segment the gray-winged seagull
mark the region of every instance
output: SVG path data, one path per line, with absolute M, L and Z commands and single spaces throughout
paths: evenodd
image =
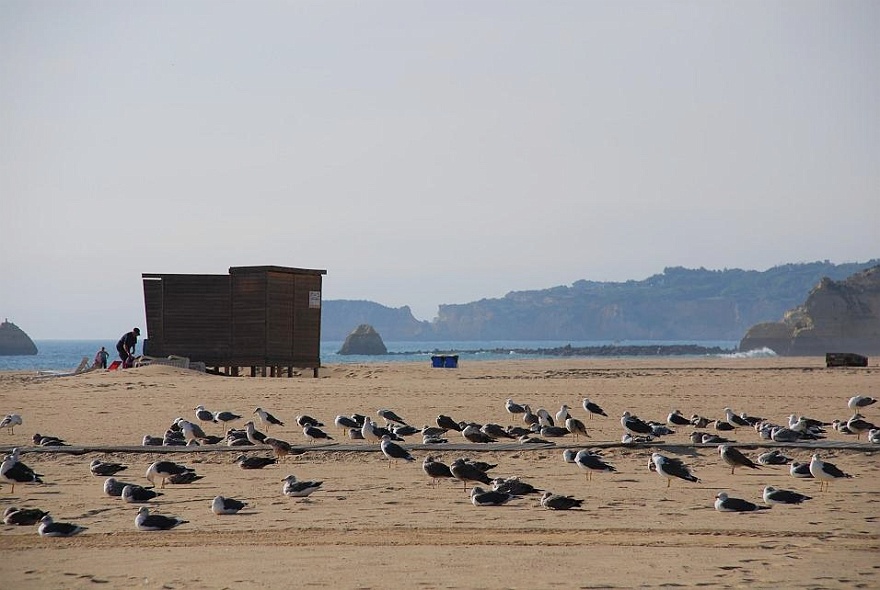
M 767 504 L 800 504 L 807 500 L 813 499 L 811 497 L 794 491 L 778 489 L 772 486 L 766 486 L 763 491 L 763 501 Z
M 714 506 L 717 511 L 722 512 L 750 512 L 769 509 L 771 506 L 762 506 L 740 498 L 729 497 L 727 493 L 723 492 L 719 492 L 715 498 Z
M 160 531 L 172 529 L 182 524 L 186 524 L 188 521 L 176 517 L 172 517 L 158 514 L 150 514 L 149 510 L 146 506 L 142 506 L 138 510 L 135 520 L 136 528 L 141 531 Z
M 569 496 L 554 494 L 549 491 L 545 491 L 542 496 L 540 502 L 541 506 L 546 509 L 557 510 L 568 510 L 581 507 L 583 500 Z
M 41 518 L 37 533 L 41 536 L 50 537 L 72 537 L 86 530 L 86 527 L 64 522 L 54 522 L 51 516 L 47 514 Z
M 240 501 L 232 498 L 228 498 L 218 495 L 212 500 L 211 511 L 216 515 L 227 515 L 236 514 L 245 507 L 247 506 L 247 502 Z
M 649 469 L 653 470 L 667 479 L 667 487 L 670 487 L 672 478 L 677 478 L 692 482 L 699 482 L 700 480 L 690 472 L 689 468 L 679 459 L 667 457 L 659 453 L 653 453 L 649 462 Z
M 809 469 L 812 476 L 820 481 L 820 492 L 823 488 L 827 490 L 830 482 L 837 479 L 852 478 L 852 475 L 845 473 L 832 463 L 821 460 L 819 454 L 815 453 L 811 458 Z
M 718 450 L 723 461 L 731 466 L 731 474 L 734 474 L 736 467 L 740 466 L 758 470 L 760 467 L 736 448 L 726 444 L 722 444 L 718 446 Z

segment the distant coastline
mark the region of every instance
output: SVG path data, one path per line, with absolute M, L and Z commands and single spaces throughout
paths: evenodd
M 571 357 L 577 356 L 596 357 L 645 356 L 694 356 L 732 354 L 738 352 L 738 348 L 725 348 L 717 346 L 705 346 L 686 344 L 672 344 L 668 345 L 609 345 L 577 347 L 570 345 L 548 348 L 499 348 L 447 351 L 437 349 L 429 351 L 412 351 L 387 354 L 405 354 L 409 355 L 420 354 L 462 353 L 473 354 L 514 354 L 536 356 Z

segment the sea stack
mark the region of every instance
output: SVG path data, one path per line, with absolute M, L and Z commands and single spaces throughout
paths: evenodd
M 387 349 L 378 332 L 370 324 L 361 324 L 347 336 L 345 342 L 337 354 L 344 355 L 383 355 L 387 354 Z
M 0 323 L 0 356 L 9 356 L 36 355 L 38 352 L 37 348 L 29 336 L 16 325 L 7 319 L 2 323 Z

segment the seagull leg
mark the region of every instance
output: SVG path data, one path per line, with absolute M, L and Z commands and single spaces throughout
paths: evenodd
M 671 486 L 671 479 L 667 479 L 667 488 L 670 488 Z
M 735 471 L 735 467 L 732 467 L 731 471 L 731 475 L 733 475 Z

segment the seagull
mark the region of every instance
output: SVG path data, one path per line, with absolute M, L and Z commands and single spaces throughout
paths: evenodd
M 667 457 L 659 453 L 654 452 L 649 463 L 649 469 L 654 470 L 660 475 L 667 479 L 667 487 L 670 487 L 672 478 L 678 478 L 692 482 L 699 482 L 700 480 L 691 473 L 690 470 L 680 459 Z
M 713 444 L 717 445 L 731 442 L 735 442 L 730 439 L 725 438 L 718 435 L 704 432 L 701 432 L 699 438 L 699 442 L 703 444 Z M 698 434 L 695 431 L 692 435 L 692 441 L 697 442 L 693 436 L 693 434 Z
M 576 456 L 579 451 L 575 451 L 574 449 L 564 449 L 562 456 L 564 462 L 569 463 L 575 463 Z
M 564 422 L 566 430 L 572 434 L 574 434 L 576 441 L 581 436 L 588 438 L 590 438 L 583 422 L 576 418 L 569 416 Z
M 199 425 L 184 419 L 180 419 L 177 423 L 183 433 L 183 437 L 186 441 L 206 439 L 207 435 Z
M 539 493 L 543 491 L 526 482 L 521 481 L 518 477 L 513 477 L 509 478 L 497 478 L 492 481 L 492 487 L 494 491 L 504 492 L 518 496 L 522 496 L 526 495 Z
M 104 462 L 96 458 L 90 462 L 90 472 L 96 476 L 111 476 L 128 468 L 127 466 L 119 463 L 109 462 Z
M 303 433 L 305 437 L 309 440 L 310 444 L 315 441 L 334 440 L 332 436 L 331 436 L 319 428 L 315 426 L 308 425 L 303 427 Z
M 280 420 L 267 411 L 260 407 L 256 407 L 252 414 L 256 414 L 259 418 L 262 424 L 268 429 L 269 426 L 272 425 L 284 426 L 284 422 Z
M 522 417 L 523 422 L 528 426 L 539 423 L 539 418 L 536 414 L 532 413 L 530 408 L 527 404 L 523 406 L 525 410 Z
M 263 442 L 264 444 L 269 445 L 272 449 L 276 458 L 280 459 L 292 453 L 292 446 L 286 441 L 279 439 L 270 437 L 266 437 Z M 298 453 L 301 454 L 302 450 Z
M 667 417 L 667 423 L 671 426 L 691 426 L 691 421 L 687 418 L 681 414 L 680 410 L 674 409 Z
M 736 448 L 726 444 L 722 444 L 717 447 L 721 457 L 724 462 L 731 466 L 731 474 L 733 475 L 736 467 L 741 466 L 753 469 L 758 469 L 760 467 Z
M 409 462 L 411 462 L 415 460 L 409 451 L 391 440 L 390 436 L 386 434 L 382 437 L 380 445 L 381 451 L 389 460 L 389 468 L 395 461 L 402 460 Z
M 547 410 L 543 408 L 539 408 L 535 413 L 538 419 L 539 424 L 543 427 L 555 425 L 554 419 Z
M 63 446 L 69 446 L 64 440 L 58 437 L 45 435 L 41 435 L 40 433 L 35 433 L 32 438 L 33 443 L 38 446 L 50 447 Z
M 715 420 L 713 424 L 715 430 L 728 432 L 734 430 L 736 427 L 729 422 L 722 420 Z
M 606 417 L 608 416 L 606 412 L 598 405 L 585 397 L 582 403 L 583 407 L 587 412 L 591 419 L 594 413 Z
M 743 499 L 730 497 L 724 492 L 720 492 L 716 495 L 714 505 L 716 510 L 720 512 L 750 512 L 760 510 L 765 510 L 771 507 L 758 505 Z
M 225 423 L 237 420 L 243 417 L 232 412 L 226 411 L 219 411 L 214 413 L 214 422 L 221 422 Z
M 875 428 L 868 431 L 868 441 L 873 444 L 880 444 L 880 428 Z
M 728 407 L 724 408 L 726 422 L 730 424 L 735 427 L 748 427 L 752 425 L 749 422 L 740 416 L 736 414 Z
M 617 471 L 615 467 L 603 461 L 600 456 L 587 449 L 583 449 L 576 454 L 574 462 L 577 466 L 585 471 L 585 477 L 591 481 L 592 471 L 609 472 Z
M 47 514 L 39 520 L 38 535 L 46 537 L 72 537 L 86 530 L 86 527 L 64 522 L 54 522 L 51 516 Z
M 142 506 L 138 510 L 135 520 L 136 528 L 141 531 L 154 531 L 169 530 L 188 522 L 188 521 L 179 518 L 156 514 L 152 516 L 146 506 Z
M 17 425 L 22 425 L 22 419 L 20 415 L 15 413 L 13 413 L 5 416 L 1 422 L 0 420 L 0 429 L 5 428 L 8 430 L 9 434 L 14 434 L 14 427 Z
M 324 481 L 298 481 L 294 475 L 289 475 L 281 481 L 285 483 L 282 488 L 282 493 L 290 497 L 307 497 L 321 487 Z
M 308 425 L 316 427 L 322 427 L 325 425 L 316 419 L 308 415 L 296 415 L 295 420 L 300 427 L 304 427 Z
M 493 490 L 488 491 L 478 486 L 474 486 L 470 493 L 472 503 L 475 507 L 492 506 L 501 506 L 518 497 L 512 494 Z
M 246 438 L 254 445 L 265 444 L 266 435 L 256 430 L 255 426 L 253 421 L 248 421 L 244 424 L 245 428 Z
M 45 516 L 50 513 L 34 508 L 28 508 L 20 509 L 10 506 L 4 511 L 3 522 L 8 525 L 21 526 L 31 526 L 37 524 Z
M 480 429 L 476 424 L 471 423 L 462 430 L 461 433 L 464 438 L 470 442 L 480 444 L 496 442 L 495 438 L 484 433 Z
M 804 479 L 812 478 L 814 477 L 810 471 L 810 463 L 793 462 L 790 466 L 790 475 L 795 478 Z
M 508 398 L 506 401 L 505 406 L 507 412 L 514 416 L 525 413 L 525 409 L 522 405 L 515 403 L 512 399 Z
M 649 435 L 653 434 L 653 430 L 650 425 L 638 418 L 632 415 L 627 411 L 625 411 L 620 420 L 621 424 L 626 431 L 633 435 Z
M 227 515 L 236 514 L 245 507 L 248 503 L 230 498 L 226 498 L 218 495 L 213 500 L 211 506 L 211 511 L 216 515 Z
M 407 424 L 403 419 L 392 410 L 385 408 L 377 410 L 377 415 L 381 417 L 386 420 L 386 425 L 392 422 L 403 425 Z
M 767 504 L 800 504 L 805 501 L 813 498 L 793 491 L 778 489 L 772 486 L 766 486 L 763 491 L 763 501 Z
M 847 404 L 848 408 L 855 412 L 862 408 L 869 406 L 877 402 L 877 399 L 867 396 L 857 395 L 850 398 Z M 0 427 L 2 427 L 1 423 Z
M 561 408 L 556 414 L 555 419 L 555 423 L 560 424 L 564 424 L 569 417 L 570 416 L 569 411 L 570 407 L 565 404 L 562 404 Z
M 700 416 L 696 414 L 692 414 L 690 421 L 692 426 L 696 428 L 705 428 L 714 421 L 707 418 Z
M 364 439 L 365 440 L 371 443 L 379 442 L 381 438 L 376 430 L 376 426 L 369 417 L 365 417 L 364 422 L 361 428 L 361 433 Z
M 167 479 L 167 484 L 182 485 L 186 485 L 204 478 L 204 476 L 196 474 L 193 470 L 173 475 Z
M 456 422 L 449 416 L 441 414 L 437 416 L 436 421 L 437 426 L 444 429 L 449 430 L 454 430 L 460 432 L 464 428 Z
M 502 438 L 515 438 L 503 427 L 498 424 L 492 423 L 488 423 L 481 426 L 479 430 L 484 434 L 495 439 Z
M 473 481 L 479 482 L 487 485 L 491 484 L 492 479 L 486 474 L 484 470 L 479 469 L 477 465 L 468 462 L 462 458 L 458 458 L 450 466 L 450 470 L 454 478 L 463 482 L 463 490 L 466 490 L 466 486 L 468 482 Z
M 14 488 L 16 484 L 38 483 L 44 483 L 41 479 L 41 474 L 37 474 L 29 467 L 22 463 L 18 459 L 18 450 L 16 447 L 11 455 L 7 456 L 0 465 L 0 478 L 11 484 L 11 493 L 14 493 Z
M 862 415 L 858 413 L 856 413 L 848 420 L 846 425 L 850 431 L 856 433 L 858 440 L 860 437 L 861 433 L 871 431 L 869 430 L 877 428 L 877 426 L 870 422 L 864 419 Z
M 151 464 L 148 468 L 145 475 L 150 482 L 155 485 L 155 478 L 159 477 L 161 480 L 160 488 L 164 488 L 167 481 L 173 476 L 185 473 L 194 473 L 194 469 L 169 461 L 158 461 Z
M 164 494 L 138 485 L 128 484 L 123 487 L 121 494 L 121 498 L 128 503 L 144 503 Z
M 432 480 L 432 486 L 436 486 L 437 482 L 441 479 L 454 477 L 448 465 L 436 460 L 431 456 L 426 456 L 423 462 L 423 470 Z
M 217 423 L 213 412 L 207 410 L 204 406 L 200 404 L 194 408 L 196 415 L 197 419 L 204 422 L 212 422 Z
M 796 442 L 802 439 L 801 433 L 785 427 L 776 426 L 771 429 L 771 439 L 776 442 Z
M 123 489 L 127 486 L 133 486 L 138 485 L 133 483 L 125 482 L 120 481 L 112 477 L 108 477 L 103 484 L 103 490 L 106 495 L 113 497 L 121 497 Z
M 777 449 L 760 454 L 757 459 L 757 463 L 764 465 L 785 465 L 791 462 L 791 458 L 784 455 Z
M 821 460 L 818 453 L 812 455 L 809 467 L 811 475 L 816 479 L 820 480 L 820 492 L 823 488 L 827 490 L 830 482 L 836 479 L 849 478 L 853 476 L 845 473 L 832 463 Z
M 241 469 L 251 470 L 256 469 L 261 469 L 269 465 L 275 464 L 277 463 L 277 459 L 273 457 L 268 457 L 254 456 L 248 457 L 244 455 L 240 455 L 234 462 L 238 463 Z
M 343 433 L 352 428 L 359 429 L 363 426 L 362 425 L 348 416 L 341 415 L 337 415 L 334 421 L 335 426 L 341 429 Z
M 568 510 L 581 507 L 583 500 L 574 498 L 570 496 L 558 495 L 546 490 L 542 496 L 540 502 L 541 506 L 546 509 L 557 510 Z

